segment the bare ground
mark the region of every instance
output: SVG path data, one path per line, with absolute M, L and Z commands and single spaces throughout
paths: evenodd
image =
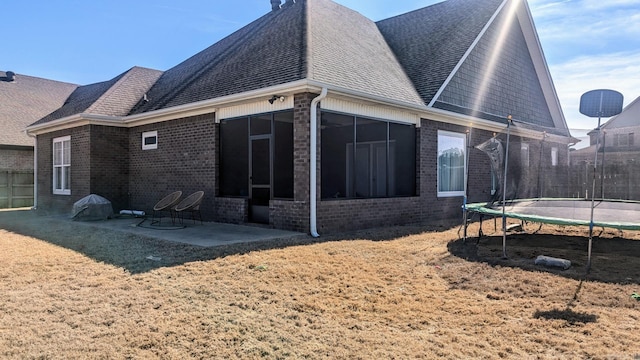
M 404 227 L 371 230 L 316 239 L 302 238 L 208 249 L 150 239 L 18 211 L 0 212 L 0 358 L 18 359 L 235 358 L 298 359 L 446 358 L 573 359 L 640 359 L 640 302 L 630 296 L 640 290 L 640 232 L 604 231 L 594 242 L 593 269 L 586 275 L 586 229 L 554 226 L 528 227 L 526 233 L 508 235 L 508 259 L 502 259 L 502 235 L 494 232 L 493 222 L 484 224 L 485 237 L 476 245 L 476 238 L 459 241 L 459 229 Z M 532 262 L 538 254 L 570 259 L 574 265 L 567 271 L 537 267 Z M 473 224 L 469 232 L 476 235 L 479 225 Z M 147 260 L 149 255 L 158 256 L 161 261 Z

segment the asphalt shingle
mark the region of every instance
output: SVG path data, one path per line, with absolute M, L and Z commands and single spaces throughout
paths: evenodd
M 163 72 L 139 67 L 135 67 L 123 73 L 108 81 L 81 86 L 79 87 L 68 97 L 63 106 L 32 124 L 37 125 L 42 124 L 77 114 L 86 113 L 114 116 L 126 116 L 131 109 L 158 78 Z
M 17 74 L 13 82 L 6 81 L 6 72 L 0 72 L 0 130 L 0 145 L 33 146 L 33 140 L 24 131 L 27 126 L 60 107 L 68 96 L 76 89 L 78 85 Z
M 503 0 L 450 0 L 377 22 L 378 27 L 410 78 L 424 102 L 428 105 L 469 48 L 501 4 Z

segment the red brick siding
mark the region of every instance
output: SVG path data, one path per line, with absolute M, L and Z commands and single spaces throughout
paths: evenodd
M 90 157 L 91 153 L 90 148 L 90 125 L 59 131 L 37 136 L 38 162 L 38 172 L 37 176 L 38 190 L 38 210 L 47 213 L 71 213 L 73 204 L 78 200 L 90 194 Z M 71 195 L 54 195 L 52 187 L 53 167 L 53 139 L 58 137 L 71 136 Z
M 217 160 L 216 153 L 218 148 L 217 135 L 218 127 L 215 123 L 215 114 L 210 114 L 203 115 L 130 128 L 129 133 L 129 180 L 130 206 L 136 210 L 143 210 L 150 213 L 154 205 L 162 198 L 172 192 L 179 190 L 183 192 L 183 197 L 200 190 L 205 192 L 201 208 L 203 219 L 212 221 L 215 217 L 214 198 L 216 194 L 217 168 Z M 158 131 L 158 148 L 153 150 L 142 150 L 142 133 L 149 131 Z
M 289 230 L 305 232 L 310 231 L 309 218 L 310 174 L 310 116 L 311 102 L 318 94 L 305 93 L 295 95 L 294 104 L 294 197 L 295 201 L 290 201 L 274 200 L 270 201 L 270 224 L 272 227 Z M 320 163 L 319 153 L 320 146 L 318 142 L 318 168 Z M 320 174 L 318 170 L 318 179 L 320 179 Z M 317 189 L 319 195 L 319 186 Z
M 129 148 L 128 129 L 124 128 L 91 125 L 91 166 L 90 179 L 91 189 L 91 193 L 99 195 L 111 201 L 114 212 L 118 213 L 121 209 L 129 209 L 128 189 L 129 181 Z

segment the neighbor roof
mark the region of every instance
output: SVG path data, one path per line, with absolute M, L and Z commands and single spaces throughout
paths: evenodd
M 624 128 L 636 127 L 640 127 L 640 97 L 638 97 L 630 104 L 618 115 L 614 117 L 605 123 L 602 127 L 607 129 Z
M 33 140 L 24 131 L 28 125 L 60 107 L 68 96 L 73 92 L 77 85 L 18 74 L 15 75 L 15 80 L 11 82 L 7 81 L 6 72 L 0 72 L 0 118 L 0 145 L 25 146 L 33 146 Z
M 161 71 L 138 67 L 134 67 L 129 70 L 108 81 L 82 86 L 78 87 L 68 98 L 64 105 L 52 113 L 32 124 L 37 125 L 77 114 L 86 113 L 97 114 L 111 116 L 123 116 L 128 114 L 131 109 L 142 97 L 161 75 Z

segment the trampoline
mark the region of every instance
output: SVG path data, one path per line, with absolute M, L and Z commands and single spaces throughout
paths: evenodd
M 463 220 L 464 238 L 466 242 L 470 214 L 479 214 L 481 219 L 485 216 L 502 217 L 503 246 L 503 257 L 506 258 L 507 218 L 542 224 L 585 226 L 589 227 L 589 236 L 587 270 L 591 265 L 591 258 L 593 234 L 594 227 L 610 228 L 635 231 L 640 230 L 640 200 L 613 200 L 605 198 L 605 179 L 611 179 L 611 175 L 604 172 L 604 166 L 597 172 L 598 150 L 595 151 L 595 158 L 593 162 L 593 176 L 590 196 L 573 198 L 557 197 L 559 191 L 552 186 L 559 181 L 553 178 L 554 169 L 541 166 L 545 151 L 554 145 L 546 144 L 546 131 L 540 140 L 525 140 L 521 137 L 511 138 L 511 127 L 518 125 L 508 116 L 506 127 L 502 133 L 495 133 L 492 138 L 472 147 L 471 140 L 472 130 L 468 130 L 467 149 L 477 149 L 486 154 L 489 158 L 495 185 L 491 200 L 483 203 L 468 203 L 468 183 L 464 184 Z M 536 145 L 539 153 L 532 166 L 528 147 Z M 601 187 L 596 188 L 596 176 L 601 178 Z M 604 165 L 604 147 L 600 150 L 603 154 L 602 162 Z M 595 194 L 600 189 L 600 198 Z M 632 186 L 629 180 L 628 189 Z M 607 160 L 613 155 L 609 154 Z M 468 156 L 466 160 L 468 169 Z M 468 180 L 467 174 L 464 181 Z
M 517 219 L 531 222 L 562 225 L 591 226 L 591 200 L 583 199 L 540 198 L 542 199 L 522 199 L 510 201 L 505 204 L 504 213 L 505 217 Z M 623 230 L 640 230 L 640 202 L 625 200 L 596 200 L 594 206 L 593 227 L 613 228 Z M 466 205 L 467 211 L 473 212 L 483 215 L 502 217 L 503 213 L 502 204 L 476 203 Z

